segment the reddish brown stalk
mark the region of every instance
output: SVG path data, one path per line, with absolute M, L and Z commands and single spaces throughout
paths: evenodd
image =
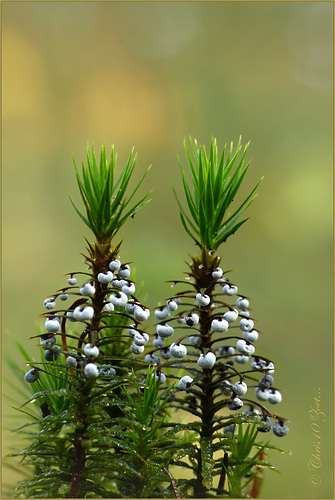
M 66 323 L 67 317 L 65 313 L 62 318 L 61 324 L 62 342 L 62 346 L 64 351 L 68 351 L 66 337 Z M 87 302 L 87 298 L 81 298 L 77 300 L 69 307 L 68 312 L 73 311 L 77 306 L 81 305 L 86 302 Z
M 71 487 L 71 498 L 77 498 L 78 496 L 79 483 L 80 479 L 80 474 L 82 459 L 82 444 L 83 438 L 79 437 L 76 444 L 74 461 L 74 465 L 72 474 Z
M 61 326 L 62 340 L 62 347 L 64 351 L 68 352 L 66 337 L 66 332 L 65 328 L 66 320 L 66 315 L 64 315 L 61 322 Z
M 176 498 L 181 498 L 181 496 L 178 489 L 175 481 L 172 475 L 167 468 L 163 467 L 162 468 L 162 469 L 168 476 L 170 480 L 171 484 L 175 497 Z
M 226 472 L 228 464 L 228 454 L 229 453 L 225 452 L 223 460 L 223 463 L 219 481 L 218 488 L 218 495 L 222 495 L 224 492 L 224 487 L 226 476 Z
M 263 467 L 260 466 L 256 466 L 257 475 L 254 478 L 251 485 L 250 494 L 251 498 L 259 498 L 260 491 L 263 481 Z M 261 452 L 258 457 L 258 460 L 263 460 L 264 458 L 264 452 Z

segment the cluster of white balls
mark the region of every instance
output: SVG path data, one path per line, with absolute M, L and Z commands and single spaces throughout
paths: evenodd
M 157 308 L 154 313 L 157 320 L 155 338 L 152 343 L 155 349 L 159 351 L 159 355 L 155 354 L 155 350 L 146 355 L 144 359 L 147 363 L 158 366 L 161 359 L 166 360 L 173 358 L 180 360 L 188 356 L 188 350 L 182 339 L 166 346 L 165 341 L 175 333 L 175 329 L 171 324 L 172 320 L 196 330 L 202 308 L 214 311 L 210 324 L 211 332 L 228 335 L 229 329 L 238 325 L 242 336 L 236 340 L 235 345 L 221 345 L 215 353 L 212 348 L 202 350 L 197 359 L 197 364 L 200 369 L 209 370 L 215 366 L 218 356 L 223 358 L 232 356 L 236 363 L 243 364 L 251 359 L 251 369 L 263 372 L 263 376 L 255 389 L 255 397 L 262 402 L 267 401 L 272 404 L 280 403 L 282 395 L 273 385 L 274 366 L 272 362 L 261 357 L 255 356 L 254 342 L 258 339 L 259 333 L 254 327 L 254 321 L 250 317 L 248 298 L 238 294 L 238 287 L 224 277 L 222 269 L 218 267 L 211 273 L 217 284 L 222 286 L 222 294 L 228 297 L 237 296 L 234 306 L 223 304 L 227 311 L 215 314 L 215 309 L 221 307 L 220 303 L 215 304 L 217 293 L 211 299 L 210 295 L 197 290 L 193 309 L 178 314 L 178 309 L 181 302 L 181 295 L 168 300 L 165 305 Z M 107 272 L 100 272 L 93 281 L 86 282 L 79 289 L 80 296 L 92 298 L 96 291 L 96 281 L 112 286 L 107 291 L 103 312 L 111 312 L 118 308 L 124 308 L 125 312 L 133 317 L 135 322 L 128 327 L 128 335 L 133 339 L 130 347 L 131 353 L 137 356 L 143 353 L 149 340 L 149 335 L 138 326 L 149 318 L 151 311 L 134 299 L 135 285 L 129 278 L 131 269 L 128 264 L 122 265 L 118 258 L 110 261 Z M 83 347 L 83 356 L 67 356 L 66 361 L 71 370 L 84 366 L 84 376 L 88 379 L 93 379 L 101 375 L 115 376 L 115 369 L 107 365 L 99 368 L 96 363 L 99 353 L 99 346 L 88 343 Z M 45 360 L 50 361 L 57 359 L 61 353 L 56 345 L 56 336 L 60 329 L 61 317 L 55 313 L 46 319 L 45 326 L 47 333 L 41 337 L 41 345 L 45 351 Z M 219 392 L 231 398 L 227 404 L 228 409 L 236 411 L 243 407 L 243 396 L 248 392 L 248 385 L 241 375 L 239 380 L 234 383 L 224 379 Z M 73 321 L 89 322 L 94 316 L 95 312 L 91 305 L 83 304 L 67 311 L 67 318 Z M 69 297 L 65 292 L 44 300 L 44 307 L 48 310 L 55 308 L 57 296 L 64 302 Z M 178 390 L 190 390 L 194 381 L 190 375 L 184 375 L 179 380 L 177 386 Z M 185 337 L 191 346 L 201 348 L 201 334 L 193 334 Z M 278 435 L 285 435 L 286 427 L 281 420 L 276 420 L 272 430 Z M 37 380 L 39 373 L 38 369 L 33 369 L 25 374 L 25 381 L 32 382 Z M 259 428 L 264 433 L 272 427 L 268 417 Z M 156 378 L 163 384 L 167 379 L 159 367 Z M 70 274 L 68 284 L 72 286 L 77 285 L 77 278 Z
M 73 289 L 77 285 L 78 280 L 74 273 L 69 273 L 67 281 L 70 286 L 55 295 L 44 300 L 43 304 L 46 310 L 50 311 L 56 307 L 57 297 L 62 301 L 66 301 L 70 294 L 90 298 L 95 296 L 97 282 L 107 285 L 105 301 L 102 312 L 112 313 L 116 307 L 123 309 L 128 314 L 133 316 L 136 322 L 128 328 L 128 333 L 133 339 L 130 349 L 132 353 L 137 355 L 142 353 L 149 339 L 149 335 L 138 328 L 138 324 L 148 319 L 151 311 L 133 298 L 136 288 L 134 282 L 129 279 L 131 273 L 129 264 L 122 264 L 120 260 L 114 259 L 109 263 L 107 272 L 99 272 L 96 277 Z M 95 361 L 99 354 L 99 349 L 97 345 L 85 344 L 82 357 L 66 355 L 66 362 L 70 369 L 81 368 L 85 362 L 84 373 L 85 378 L 95 378 L 101 375 L 113 375 L 115 371 L 111 366 L 104 369 L 97 367 Z M 45 328 L 47 333 L 40 337 L 40 345 L 45 351 L 45 361 L 54 361 L 60 356 L 61 350 L 56 344 L 56 335 L 60 332 L 61 326 L 62 312 L 55 312 L 45 319 Z M 86 322 L 91 321 L 95 314 L 94 306 L 84 303 L 66 311 L 66 318 L 71 321 Z M 29 382 L 35 382 L 39 374 L 38 370 L 32 369 L 25 376 L 25 380 Z
M 130 266 L 127 264 L 122 265 L 120 260 L 114 259 L 109 264 L 109 268 L 105 273 L 101 272 L 96 276 L 96 281 L 105 284 L 110 284 L 112 288 L 117 291 L 110 294 L 105 304 L 105 309 L 108 313 L 114 310 L 114 306 L 123 307 L 128 303 L 129 297 L 134 294 L 136 288 L 134 283 L 128 279 L 130 275 Z M 67 315 L 68 319 L 75 321 L 87 321 L 92 319 L 94 315 L 94 309 L 90 306 L 82 305 L 77 307 L 72 311 L 68 311 Z M 84 297 L 92 298 L 96 292 L 95 280 L 90 280 L 79 287 L 79 294 Z M 45 299 L 44 306 L 47 310 L 53 309 L 56 305 L 56 298 L 58 297 L 63 301 L 68 300 L 68 293 L 63 292 L 53 297 Z M 48 322 L 56 319 L 57 315 L 47 321 L 46 327 L 50 333 L 53 327 L 55 333 L 57 332 L 56 325 Z M 72 273 L 67 281 L 70 286 L 75 286 L 78 280 Z
M 266 414 L 262 415 L 261 411 L 256 408 L 252 405 L 251 405 L 243 411 L 242 415 L 258 420 L 259 424 L 257 427 L 258 432 L 267 433 L 272 429 L 274 434 L 279 437 L 285 436 L 289 431 L 288 425 L 285 425 L 285 419 L 278 417 L 277 416 L 272 426 L 272 424 L 270 416 Z M 224 430 L 225 434 L 232 434 L 237 429 L 238 425 L 234 424 L 225 427 Z
M 130 348 L 131 352 L 135 355 L 142 354 L 149 339 L 149 335 L 138 327 L 138 323 L 141 323 L 149 318 L 150 314 L 150 310 L 134 300 L 133 296 L 136 290 L 135 283 L 128 279 L 131 273 L 129 264 L 122 265 L 120 260 L 114 259 L 109 264 L 109 270 L 105 273 L 98 273 L 97 280 L 101 283 L 110 284 L 114 290 L 109 294 L 103 309 L 103 311 L 109 313 L 115 310 L 115 307 L 124 308 L 126 313 L 133 316 L 136 322 L 128 327 L 128 335 L 133 339 Z M 90 344 L 87 344 L 83 351 L 90 361 L 84 368 L 84 373 L 87 378 L 95 378 L 103 374 L 113 375 L 115 371 L 113 368 L 101 369 L 99 370 L 93 361 Z M 95 350 L 96 358 L 99 352 Z
M 197 360 L 197 365 L 202 369 L 212 369 L 217 361 L 217 357 L 231 357 L 237 364 L 243 364 L 251 360 L 251 369 L 263 372 L 263 376 L 255 389 L 255 396 L 260 402 L 267 401 L 272 404 L 280 403 L 282 396 L 278 389 L 272 388 L 274 367 L 273 363 L 261 357 L 255 356 L 255 349 L 254 342 L 258 340 L 259 333 L 255 328 L 254 321 L 250 318 L 249 301 L 247 297 L 238 294 L 238 287 L 230 283 L 228 279 L 224 277 L 222 269 L 218 267 L 212 272 L 212 276 L 216 281 L 216 285 L 222 285 L 222 294 L 228 297 L 236 297 L 235 303 L 231 306 L 225 303 L 227 310 L 221 314 L 214 309 L 221 307 L 221 303 L 215 304 L 217 294 L 213 295 L 212 299 L 208 294 L 198 291 L 195 295 L 195 301 L 194 309 L 189 311 L 184 316 L 183 312 L 172 318 L 171 313 L 176 312 L 181 302 L 180 295 L 167 301 L 166 305 L 158 307 L 155 311 L 155 315 L 159 322 L 156 326 L 156 337 L 153 341 L 154 347 L 160 349 L 159 356 L 152 354 L 146 356 L 146 361 L 159 364 L 161 358 L 166 360 L 171 357 L 182 358 L 187 355 L 187 347 L 179 341 L 173 343 L 169 346 L 165 344 L 166 339 L 174 334 L 174 329 L 171 323 L 173 319 L 180 323 L 195 329 L 199 321 L 199 315 L 203 307 L 214 311 L 211 322 L 211 333 L 223 333 L 228 336 L 238 337 L 235 341 L 235 345 L 221 345 L 215 353 L 212 348 L 201 352 Z M 231 410 L 237 411 L 243 407 L 243 398 L 249 389 L 246 381 L 242 376 L 234 383 L 224 380 L 220 391 L 231 398 L 227 406 Z M 182 391 L 189 391 L 195 380 L 189 375 L 184 375 L 178 381 L 177 388 Z M 191 346 L 201 348 L 201 338 L 200 334 L 195 333 L 186 337 Z M 228 333 L 229 328 L 238 326 L 240 334 L 236 336 L 235 329 Z
M 240 329 L 243 334 L 243 339 L 238 339 L 236 343 L 236 349 L 238 353 L 236 361 L 241 363 L 246 361 L 256 351 L 252 344 L 258 337 L 258 332 L 254 328 L 254 324 L 253 320 L 249 318 L 249 303 L 248 299 L 242 296 L 238 296 L 236 302 L 236 306 L 230 308 L 222 315 L 215 316 L 210 323 L 212 332 L 226 333 L 230 325 L 239 319 L 239 325 Z M 155 310 L 155 316 L 161 322 L 156 325 L 156 337 L 152 344 L 156 347 L 161 347 L 165 346 L 165 339 L 174 334 L 174 329 L 167 320 L 171 316 L 171 312 L 177 311 L 180 301 L 180 297 L 168 300 L 166 306 L 161 306 Z M 238 288 L 236 285 L 230 284 L 228 279 L 223 277 L 223 272 L 221 268 L 217 267 L 212 273 L 212 277 L 217 280 L 217 284 L 223 284 L 222 293 L 230 297 L 237 294 Z M 209 352 L 200 354 L 197 363 L 201 368 L 210 369 L 215 365 L 216 359 L 216 354 L 210 350 Z M 214 308 L 216 304 L 211 304 L 211 300 L 210 296 L 199 291 L 195 294 L 196 304 L 195 308 L 205 308 L 209 307 Z M 177 321 L 191 327 L 195 327 L 199 322 L 199 316 L 196 311 L 191 311 L 183 317 L 178 317 Z M 179 342 L 170 347 L 171 355 L 175 357 L 183 357 L 187 355 L 187 348 Z M 198 346 L 202 343 L 199 335 L 190 335 L 188 339 L 191 345 Z M 218 354 L 222 353 L 221 347 Z

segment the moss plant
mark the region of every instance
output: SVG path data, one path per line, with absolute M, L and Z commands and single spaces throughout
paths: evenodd
M 87 150 L 87 165 L 83 163 L 80 175 L 75 163 L 76 178 L 84 207 L 83 213 L 70 197 L 77 214 L 94 234 L 95 242 L 86 241 L 85 271 L 69 271 L 65 286 L 44 300 L 43 325 L 32 339 L 40 343 L 41 361 L 30 360 L 23 346 L 18 346 L 29 370 L 23 375 L 18 365 L 9 357 L 11 369 L 31 391 L 19 409 L 26 420 L 17 431 L 25 435 L 28 443 L 24 450 L 11 455 L 21 459 L 20 466 L 27 476 L 16 487 L 11 496 L 29 498 L 110 498 L 232 497 L 258 496 L 263 468 L 272 466 L 265 458 L 267 449 L 279 449 L 262 438 L 273 428 L 275 436 L 283 436 L 288 430 L 284 418 L 269 409 L 281 400 L 280 390 L 274 385 L 274 362 L 255 351 L 254 343 L 258 337 L 248 299 L 220 266 L 219 246 L 247 220 L 241 216 L 253 199 L 258 183 L 243 202 L 230 214 L 229 210 L 250 164 L 243 165 L 248 146 L 225 147 L 220 158 L 215 140 L 211 142 L 209 154 L 192 139 L 190 151 L 185 141 L 185 149 L 191 180 L 190 185 L 181 165 L 182 180 L 188 209 L 184 208 L 176 194 L 182 225 L 199 248 L 198 254 L 191 258 L 185 281 L 177 280 L 171 284 L 182 288 L 155 310 L 155 331 L 150 333 L 147 324 L 151 310 L 140 301 L 131 264 L 120 260 L 120 242 L 114 240 L 122 225 L 150 200 L 146 196 L 134 203 L 134 197 L 146 174 L 128 195 L 128 187 L 136 162 L 132 152 L 122 171 L 116 176 L 116 157 L 112 148 L 109 161 L 102 146 L 99 163 L 93 147 Z M 27 410 L 29 402 L 33 404 L 33 410 Z
M 191 152 L 185 141 L 185 149 L 192 185 L 187 182 L 184 170 L 181 165 L 183 185 L 188 210 L 185 209 L 175 193 L 183 226 L 199 248 L 199 254 L 191 259 L 185 281 L 174 281 L 171 286 L 178 286 L 182 289 L 167 300 L 167 308 L 172 301 L 178 308 L 170 311 L 164 322 L 173 332 L 173 345 L 185 345 L 183 359 L 168 361 L 160 367 L 183 369 L 183 376 L 178 385 L 180 390 L 170 405 L 188 412 L 198 423 L 199 434 L 187 456 L 194 476 L 182 484 L 183 494 L 198 498 L 209 496 L 225 496 L 238 497 L 247 495 L 255 486 L 254 475 L 258 472 L 256 466 L 268 467 L 268 462 L 260 460 L 269 444 L 258 440 L 264 431 L 270 431 L 273 420 L 283 429 L 285 420 L 264 405 L 269 401 L 276 404 L 280 399 L 270 397 L 281 393 L 273 386 L 273 379 L 268 375 L 274 372 L 274 365 L 271 360 L 255 351 L 254 343 L 258 336 L 258 331 L 254 329 L 254 320 L 249 311 L 249 300 L 221 267 L 217 248 L 241 227 L 248 219 L 241 218 L 252 201 L 259 182 L 245 199 L 232 213 L 228 212 L 249 166 L 243 164 L 248 147 L 243 148 L 240 141 L 234 151 L 233 144 L 219 156 L 216 141 L 212 140 L 209 153 L 195 141 L 191 141 Z M 175 462 L 183 467 L 185 463 Z
M 127 198 L 126 190 L 136 163 L 131 154 L 119 177 L 115 180 L 116 160 L 112 147 L 109 163 L 102 147 L 99 165 L 93 148 L 87 151 L 87 165 L 82 165 L 82 178 L 75 166 L 78 184 L 86 212 L 82 214 L 71 199 L 78 214 L 95 235 L 95 243 L 87 242 L 87 252 L 84 256 L 88 271 L 67 273 L 67 285 L 44 301 L 44 332 L 34 337 L 39 340 L 45 354 L 40 362 L 31 362 L 24 379 L 33 386 L 34 393 L 28 401 L 39 402 L 42 416 L 29 423 L 39 430 L 28 433 L 32 443 L 18 455 L 23 457 L 23 465 L 32 465 L 33 475 L 17 487 L 17 494 L 27 497 L 54 497 L 119 496 L 120 484 L 126 482 L 123 472 L 138 474 L 137 470 L 125 460 L 121 442 L 115 445 L 115 440 L 123 438 L 127 425 L 116 431 L 116 421 L 124 416 L 122 405 L 124 384 L 137 381 L 139 369 L 147 369 L 131 355 L 129 327 L 130 323 L 145 339 L 141 321 L 134 317 L 134 308 L 149 311 L 139 300 L 135 294 L 135 283 L 131 280 L 129 263 L 121 263 L 119 259 L 120 243 L 114 243 L 114 237 L 124 222 L 149 201 L 146 196 L 134 204 L 130 203 L 144 177 Z M 113 438 L 107 439 L 111 434 L 113 428 Z

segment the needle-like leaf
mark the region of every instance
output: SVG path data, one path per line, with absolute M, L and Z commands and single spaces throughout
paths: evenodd
M 109 243 L 125 222 L 130 216 L 144 206 L 150 200 L 147 200 L 149 194 L 142 197 L 140 201 L 131 206 L 130 202 L 139 188 L 149 169 L 144 174 L 133 190 L 128 198 L 126 198 L 126 192 L 136 164 L 136 154 L 133 158 L 133 149 L 131 152 L 124 167 L 114 184 L 114 180 L 116 165 L 116 156 L 112 146 L 109 164 L 107 161 L 105 147 L 102 145 L 99 164 L 96 157 L 94 145 L 91 150 L 87 147 L 87 165 L 82 164 L 82 176 L 80 176 L 74 161 L 77 182 L 79 190 L 86 212 L 86 216 L 81 212 L 73 200 L 70 195 L 70 200 L 77 213 L 83 221 L 92 231 L 100 244 Z M 123 212 L 127 206 L 127 211 Z
M 184 146 L 191 178 L 191 185 L 187 181 L 183 167 L 179 160 L 185 196 L 191 219 L 180 202 L 174 189 L 175 195 L 179 208 L 182 223 L 186 231 L 202 249 L 214 250 L 240 227 L 248 219 L 238 222 L 239 218 L 254 199 L 253 195 L 260 181 L 256 185 L 249 194 L 233 213 L 227 215 L 227 210 L 233 202 L 248 170 L 250 161 L 244 168 L 243 164 L 248 148 L 249 142 L 242 151 L 241 138 L 239 139 L 236 149 L 231 142 L 227 155 L 227 148 L 226 144 L 220 157 L 219 155 L 216 140 L 212 138 L 208 156 L 204 145 L 200 147 L 196 140 L 190 139 L 192 156 L 185 140 Z M 193 185 L 193 194 L 191 189 Z

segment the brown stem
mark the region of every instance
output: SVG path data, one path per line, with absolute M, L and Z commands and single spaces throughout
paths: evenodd
M 176 498 L 181 498 L 181 496 L 178 489 L 175 481 L 172 475 L 168 469 L 162 466 L 162 470 L 167 474 L 170 480 L 171 484 L 175 497 Z
M 250 494 L 251 498 L 259 498 L 261 488 L 263 480 L 263 468 L 259 466 L 256 466 L 256 469 L 257 473 L 252 482 L 249 494 Z M 258 460 L 263 460 L 264 458 L 264 452 L 261 452 L 258 457 Z
M 201 423 L 200 442 L 204 438 L 208 439 L 212 437 L 214 432 L 213 425 L 213 418 L 215 413 L 214 400 L 213 369 L 203 369 L 203 377 L 201 383 L 202 394 L 200 403 L 201 411 Z M 193 260 L 191 269 L 194 277 L 197 290 L 205 290 L 205 293 L 212 299 L 213 290 L 215 285 L 215 281 L 212 276 L 212 272 L 218 265 L 219 261 L 218 257 L 212 256 L 204 249 L 199 258 Z M 199 310 L 199 329 L 201 337 L 201 351 L 205 350 L 211 347 L 212 340 L 211 327 L 212 311 L 210 307 L 201 307 Z M 199 498 L 205 497 L 208 489 L 203 483 L 201 446 L 198 452 L 197 478 L 194 487 L 194 497 Z
M 82 448 L 82 441 L 83 441 L 82 437 L 79 437 L 76 444 L 74 462 L 71 484 L 71 498 L 77 498 L 78 496 L 78 492 L 80 479 L 80 475 L 82 460 L 83 451 Z
M 224 492 L 224 487 L 226 476 L 226 471 L 228 464 L 228 454 L 226 451 L 224 454 L 223 463 L 220 476 L 217 493 L 219 494 L 217 495 L 222 495 Z

